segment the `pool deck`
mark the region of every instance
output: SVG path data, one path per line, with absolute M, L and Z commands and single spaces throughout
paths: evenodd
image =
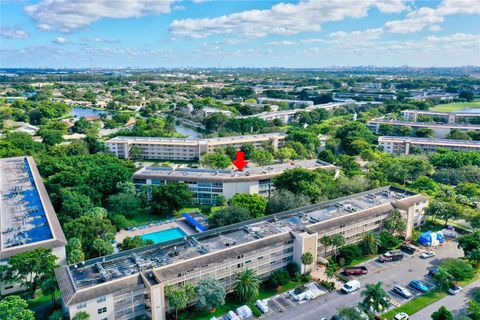
M 152 227 L 147 227 L 143 229 L 129 230 L 124 229 L 116 233 L 115 239 L 119 243 L 123 242 L 124 239 L 128 237 L 140 236 L 143 235 L 156 232 L 175 228 L 179 228 L 187 234 L 193 234 L 197 233 L 193 228 L 189 226 L 185 219 L 179 219 L 179 220 L 165 224 L 150 226 Z

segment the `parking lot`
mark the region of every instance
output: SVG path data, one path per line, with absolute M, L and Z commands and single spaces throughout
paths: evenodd
M 449 242 L 440 247 L 435 250 L 437 254 L 434 258 L 424 259 L 419 258 L 420 251 L 410 256 L 407 253 L 402 261 L 390 262 L 382 263 L 372 260 L 363 263 L 369 270 L 368 275 L 353 277 L 361 282 L 361 289 L 351 294 L 343 294 L 337 291 L 322 295 L 316 299 L 299 305 L 297 304 L 278 313 L 267 316 L 268 319 L 282 319 L 287 320 L 314 319 L 329 318 L 337 313 L 338 309 L 345 306 L 356 306 L 362 299 L 360 293 L 364 288 L 367 283 L 372 284 L 382 281 L 383 287 L 388 293 L 393 305 L 397 306 L 409 301 L 393 292 L 392 291 L 393 287 L 398 284 L 408 289 L 415 297 L 421 293 L 407 285 L 412 280 L 419 280 L 431 289 L 435 284 L 433 280 L 427 274 L 430 268 L 441 263 L 441 261 L 447 258 L 452 258 L 461 257 L 463 253 L 457 246 L 456 242 Z

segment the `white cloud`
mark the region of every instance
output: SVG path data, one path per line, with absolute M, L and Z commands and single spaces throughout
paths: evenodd
M 53 40 L 53 42 L 60 45 L 64 45 L 64 44 L 68 43 L 68 39 L 67 39 L 63 37 L 57 37 L 57 38 Z
M 110 38 L 96 37 L 92 37 L 94 38 L 89 38 L 83 39 L 83 41 L 99 43 L 121 43 L 121 41 L 117 38 Z
M 0 36 L 1 38 L 12 39 L 25 39 L 29 37 L 29 34 L 23 30 L 15 27 L 4 27 L 0 28 Z
M 55 31 L 68 32 L 88 25 L 103 18 L 121 18 L 140 17 L 146 15 L 168 13 L 171 11 L 171 5 L 178 0 L 117 0 L 113 1 L 109 0 L 43 0 L 38 3 L 24 7 L 26 13 L 36 21 L 39 29 L 45 31 Z
M 170 30 L 175 37 L 203 38 L 216 34 L 238 34 L 251 38 L 261 38 L 270 34 L 283 35 L 291 35 L 303 32 L 321 30 L 321 24 L 330 21 L 338 21 L 348 18 L 361 18 L 367 15 L 368 9 L 375 7 L 384 12 L 399 12 L 406 9 L 403 0 L 353 0 L 331 1 L 303 0 L 296 4 L 288 3 L 279 3 L 266 10 L 252 10 L 235 13 L 213 18 L 187 19 L 173 21 L 170 26 Z
M 430 26 L 429 29 L 429 30 L 435 32 L 444 30 L 441 28 L 443 27 L 441 27 L 438 25 L 432 25 L 434 26 Z
M 293 41 L 284 40 L 282 41 L 272 41 L 268 43 L 267 44 L 267 45 L 282 46 L 288 46 L 293 45 L 296 43 Z

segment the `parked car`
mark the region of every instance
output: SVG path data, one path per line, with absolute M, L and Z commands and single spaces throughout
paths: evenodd
M 413 297 L 412 293 L 407 289 L 399 285 L 395 285 L 393 289 L 394 292 L 406 299 L 409 299 Z
M 364 266 L 354 266 L 352 267 L 344 267 L 343 269 L 343 273 L 348 276 L 351 275 L 361 275 L 366 274 L 368 273 L 368 269 Z
M 404 258 L 404 253 L 398 250 L 391 250 L 393 251 L 389 251 L 379 257 L 378 260 L 383 263 L 385 262 L 389 262 L 401 260 Z
M 414 254 L 417 250 L 415 247 L 410 245 L 405 244 L 400 247 L 400 250 L 406 253 L 412 255 L 410 254 Z
M 439 271 L 439 268 L 437 267 L 433 267 L 435 268 L 431 268 L 428 273 L 428 276 L 433 277 L 435 277 L 436 273 L 437 275 Z
M 360 282 L 357 280 L 353 280 L 344 284 L 342 288 L 340 289 L 346 293 L 350 293 L 355 291 L 359 289 L 360 287 Z
M 393 319 L 396 320 L 409 320 L 409 318 L 408 314 L 407 314 L 403 312 L 396 314 Z
M 410 287 L 411 287 L 423 293 L 425 293 L 429 291 L 429 288 L 424 284 L 421 281 L 417 280 L 413 280 L 409 283 Z
M 463 288 L 456 284 L 452 284 L 448 290 L 448 294 L 449 293 L 453 295 L 455 295 L 462 291 Z
M 423 253 L 420 256 L 420 258 L 425 259 L 430 258 L 435 256 L 435 252 L 433 251 L 427 251 Z

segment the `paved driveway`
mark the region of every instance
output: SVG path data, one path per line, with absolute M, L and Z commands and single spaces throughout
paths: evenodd
M 311 319 L 319 319 L 323 317 L 329 318 L 337 313 L 337 309 L 346 306 L 354 306 L 362 300 L 360 292 L 367 283 L 376 283 L 380 281 L 384 282 L 384 289 L 389 293 L 395 284 L 399 284 L 406 287 L 411 280 L 415 279 L 428 282 L 432 280 L 426 276 L 428 268 L 438 264 L 444 259 L 450 257 L 454 258 L 462 256 L 463 252 L 457 248 L 456 242 L 446 244 L 442 247 L 436 250 L 437 255 L 429 259 L 420 259 L 417 254 L 402 261 L 382 264 L 374 261 L 369 261 L 365 263 L 370 271 L 368 275 L 358 278 L 361 283 L 362 288 L 358 291 L 348 295 L 336 291 L 322 296 L 316 299 L 297 306 L 288 308 L 280 314 L 271 315 L 266 317 L 268 319 L 298 320 Z M 392 300 L 396 303 L 400 304 L 405 302 L 406 300 L 396 295 L 391 295 Z

